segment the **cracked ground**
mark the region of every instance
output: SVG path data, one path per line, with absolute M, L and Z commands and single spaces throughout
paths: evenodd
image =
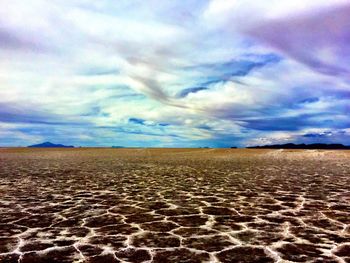
M 0 153 L 0 262 L 50 263 L 87 262 L 91 263 L 126 262 L 350 262 L 350 152 L 342 151 L 206 149 L 10 149 L 1 148 Z

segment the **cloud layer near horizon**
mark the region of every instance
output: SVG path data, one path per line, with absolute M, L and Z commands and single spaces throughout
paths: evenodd
M 255 1 L 251 0 L 165 1 L 57 0 L 1 1 L 0 18 L 0 145 L 7 146 L 25 145 L 49 140 L 55 142 L 87 146 L 104 146 L 119 145 L 128 146 L 195 147 L 202 146 L 223 147 L 273 143 L 295 142 L 299 143 L 324 142 L 347 143 L 350 137 L 349 99 L 350 95 L 350 30 L 350 4 L 345 0 L 291 1 L 283 0 Z

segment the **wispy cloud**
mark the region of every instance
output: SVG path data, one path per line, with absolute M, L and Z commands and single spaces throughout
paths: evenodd
M 315 12 L 269 20 L 252 28 L 250 32 L 252 36 L 267 43 L 292 59 L 294 59 L 322 73 L 334 75 L 340 75 L 348 78 L 350 68 L 347 62 L 350 58 L 350 48 L 348 44 L 350 40 L 350 33 L 347 29 L 350 25 L 350 4 L 339 7 L 335 7 Z

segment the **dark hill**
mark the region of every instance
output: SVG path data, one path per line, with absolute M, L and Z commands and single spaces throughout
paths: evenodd
M 30 148 L 74 148 L 74 146 L 68 146 L 60 144 L 56 144 L 49 142 L 44 142 L 44 143 L 27 146 Z
M 286 144 L 280 144 L 270 145 L 258 146 L 248 147 L 246 148 L 251 148 L 258 149 L 256 148 L 269 149 L 337 149 L 341 150 L 342 149 L 346 150 L 350 149 L 350 146 L 346 146 L 342 144 L 324 144 L 320 143 L 310 144 L 299 144 L 290 143 Z

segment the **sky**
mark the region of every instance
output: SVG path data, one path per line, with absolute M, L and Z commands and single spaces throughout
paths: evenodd
M 350 146 L 350 0 L 161 0 L 27 0 L 0 0 L 0 146 L 24 146 L 45 141 L 80 146 L 178 147 L 240 147 L 280 143 L 342 143 Z

